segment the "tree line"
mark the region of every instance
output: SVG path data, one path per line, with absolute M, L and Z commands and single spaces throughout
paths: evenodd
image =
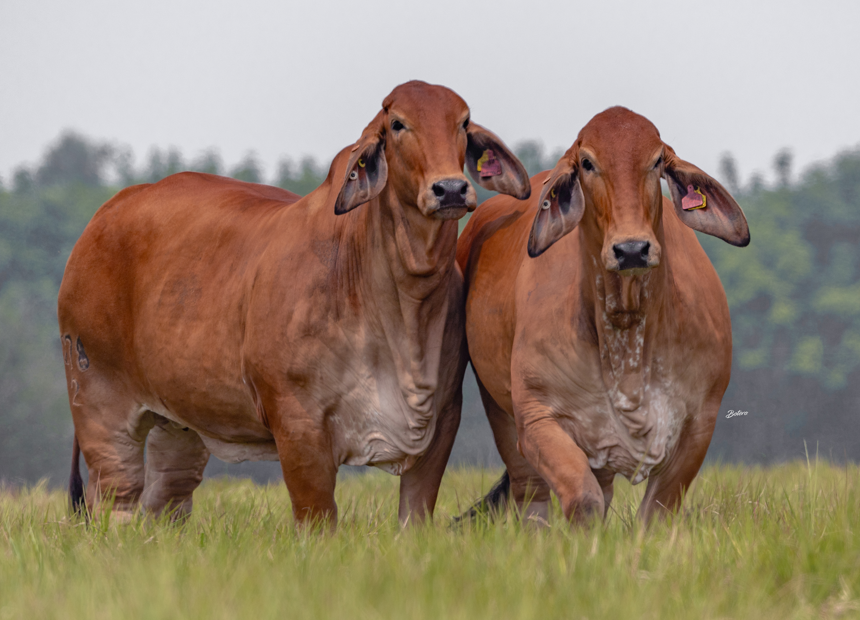
M 803 456 L 803 443 L 834 459 L 860 459 L 860 435 L 857 431 L 860 384 L 860 147 L 837 154 L 795 176 L 790 151 L 780 151 L 774 158 L 775 183 L 769 185 L 757 174 L 742 182 L 736 162 L 728 153 L 721 160 L 718 176 L 742 204 L 750 224 L 752 243 L 747 249 L 734 248 L 706 236 L 699 236 L 726 289 L 732 316 L 734 343 L 733 377 L 723 408 L 748 411 L 748 415 L 719 420 L 710 455 L 721 459 L 766 462 Z M 0 480 L 33 482 L 45 476 L 60 485 L 68 473 L 72 433 L 56 319 L 56 297 L 67 256 L 95 210 L 123 186 L 158 180 L 183 169 L 220 174 L 251 182 L 266 182 L 305 196 L 322 182 L 329 168 L 310 157 L 282 160 L 268 179 L 258 159 L 251 153 L 233 166 L 226 166 L 216 150 L 208 150 L 187 161 L 178 149 L 152 149 L 141 166 L 135 166 L 132 150 L 67 132 L 58 137 L 36 164 L 19 166 L 7 180 L 0 180 Z M 455 462 L 499 463 L 470 372 L 462 428 L 453 456 Z M 518 144 L 514 150 L 531 174 L 553 167 L 561 152 L 547 154 L 538 141 Z M 491 194 L 480 189 L 479 201 Z M 213 465 L 213 471 L 228 471 L 224 467 Z

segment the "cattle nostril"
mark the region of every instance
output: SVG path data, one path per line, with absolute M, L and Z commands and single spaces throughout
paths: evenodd
M 648 259 L 650 248 L 650 243 L 646 241 L 632 241 L 613 245 L 613 252 L 618 262 L 618 269 L 622 271 L 629 269 L 644 268 L 648 267 Z
M 461 208 L 466 206 L 466 198 L 469 186 L 465 179 L 453 179 L 444 179 L 437 182 L 432 185 L 433 194 L 439 199 L 439 208 L 447 208 L 452 207 Z

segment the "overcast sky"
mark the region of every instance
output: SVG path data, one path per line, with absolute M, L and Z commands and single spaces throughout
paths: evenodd
M 720 153 L 732 151 L 745 180 L 754 169 L 769 175 L 774 152 L 789 146 L 799 167 L 860 143 L 860 1 L 754 1 L 553 2 L 490 0 L 478 2 L 427 0 L 417 3 L 364 0 L 352 2 L 244 0 L 240 2 L 160 0 L 142 2 L 33 0 L 2 0 L 0 7 L 0 175 L 7 180 L 14 165 L 35 161 L 64 128 L 133 147 L 140 164 L 152 146 L 177 146 L 187 158 L 215 146 L 229 165 L 255 150 L 270 176 L 279 157 L 313 155 L 327 163 L 339 149 L 353 142 L 395 85 L 415 78 L 452 87 L 469 103 L 474 120 L 493 130 L 511 145 L 525 139 L 540 139 L 549 150 L 570 145 L 581 127 L 597 112 L 621 104 L 649 117 L 680 156 L 715 174 Z

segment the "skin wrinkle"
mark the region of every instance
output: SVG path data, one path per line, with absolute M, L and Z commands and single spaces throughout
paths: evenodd
M 636 483 L 651 476 L 639 515 L 648 520 L 663 506 L 674 509 L 703 460 L 731 368 L 731 327 L 723 288 L 689 225 L 741 246 L 749 241 L 742 210 L 717 182 L 673 154 L 650 122 L 624 108 L 612 108 L 591 120 L 553 171 L 532 177 L 533 197 L 526 206 L 526 217 L 512 223 L 515 230 L 491 230 L 489 225 L 524 207 L 503 196 L 489 200 L 467 225 L 458 245 L 458 262 L 468 277 L 466 328 L 470 358 L 481 385 L 486 409 L 514 419 L 523 456 L 559 498 L 567 516 L 577 521 L 575 506 L 601 515 L 611 494 L 612 477 L 619 472 Z M 696 173 L 710 208 L 690 217 L 662 197 L 659 178 Z M 571 176 L 578 174 L 585 206 L 575 228 L 553 224 L 554 210 L 542 211 L 540 203 Z M 641 245 L 648 266 L 620 273 L 615 246 L 632 241 Z M 498 420 L 491 423 L 514 489 L 521 482 L 525 466 L 506 446 Z M 530 230 L 543 243 L 534 254 L 523 242 Z M 582 167 L 584 158 L 592 160 L 593 172 Z M 662 152 L 664 161 L 658 171 L 653 169 Z

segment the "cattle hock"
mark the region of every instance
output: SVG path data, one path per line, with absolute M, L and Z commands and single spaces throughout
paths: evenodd
M 466 103 L 450 89 L 412 81 L 395 88 L 357 141 L 337 154 L 322 185 L 304 198 L 280 189 L 203 174 L 179 173 L 156 183 L 125 188 L 98 210 L 71 253 L 60 289 L 58 311 L 70 406 L 75 428 L 73 469 L 81 452 L 90 473 L 84 499 L 90 513 L 112 498 L 112 514 L 122 521 L 139 510 L 187 515 L 210 454 L 231 462 L 255 459 L 280 460 L 297 522 L 337 524 L 334 488 L 339 465 L 373 465 L 400 476 L 400 521 L 419 522 L 431 515 L 460 418 L 463 338 L 462 279 L 455 257 L 458 219 L 476 207 L 475 191 L 463 175 L 464 165 L 481 186 L 525 199 L 531 191 L 523 166 L 497 136 L 472 121 Z M 80 473 L 72 471 L 70 490 L 73 504 L 80 504 Z M 481 175 L 478 161 L 492 150 L 493 165 Z
M 596 115 L 553 169 L 531 177 L 532 197 L 524 202 L 501 196 L 488 200 L 468 223 L 458 243 L 458 261 L 465 278 L 467 353 L 475 370 L 484 406 L 510 480 L 510 494 L 526 515 L 545 516 L 551 491 L 557 494 L 566 517 L 577 524 L 605 515 L 612 498 L 614 476 L 621 473 L 635 484 L 648 478 L 648 486 L 638 514 L 645 520 L 678 508 L 707 451 L 731 369 L 731 325 L 726 297 L 719 279 L 693 231 L 700 231 L 740 247 L 749 244 L 749 230 L 742 209 L 717 181 L 676 155 L 651 122 L 626 108 L 614 107 Z M 667 181 L 672 199 L 662 196 L 661 178 Z

